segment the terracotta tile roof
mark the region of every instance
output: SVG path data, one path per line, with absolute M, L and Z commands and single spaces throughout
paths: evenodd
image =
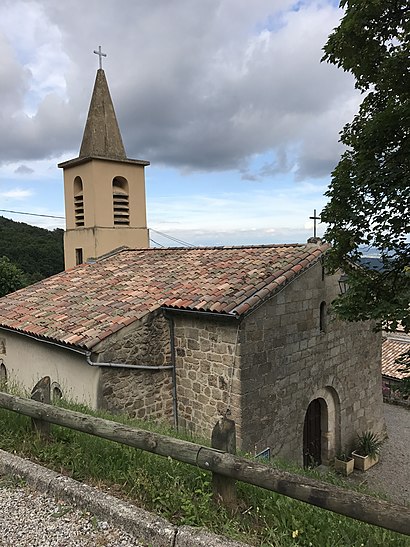
M 403 335 L 398 338 L 387 337 L 383 342 L 382 349 L 382 375 L 397 379 L 402 379 L 408 376 L 404 373 L 399 371 L 399 369 L 403 368 L 403 365 L 398 364 L 394 361 L 404 353 L 410 350 L 410 336 Z
M 209 311 L 237 316 L 243 315 L 319 259 L 328 246 L 289 244 L 281 245 L 238 247 L 181 248 L 124 250 L 91 264 L 85 264 L 61 273 L 0 299 L 0 326 L 6 327 L 70 345 L 90 349 L 106 337 L 161 306 L 200 311 Z

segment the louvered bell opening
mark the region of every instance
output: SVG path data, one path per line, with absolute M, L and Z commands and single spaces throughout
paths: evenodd
M 114 223 L 114 225 L 129 225 L 129 199 L 128 194 L 122 191 L 115 190 L 113 194 Z
M 84 200 L 82 192 L 81 194 L 77 194 L 74 198 L 74 205 L 75 223 L 76 227 L 83 227 L 84 225 Z

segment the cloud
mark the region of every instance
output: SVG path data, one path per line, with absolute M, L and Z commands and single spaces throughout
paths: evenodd
M 30 190 L 26 190 L 17 188 L 15 189 L 3 192 L 0 192 L 0 196 L 3 198 L 8 198 L 18 200 L 23 200 L 33 195 L 33 192 Z
M 182 196 L 170 195 L 155 198 L 149 201 L 148 212 L 148 226 L 160 231 L 175 234 L 179 232 L 186 232 L 195 233 L 199 231 L 215 234 L 233 232 L 237 231 L 239 235 L 245 231 L 254 234 L 268 230 L 267 234 L 281 226 L 281 233 L 300 231 L 307 229 L 305 225 L 314 209 L 321 210 L 325 201 L 323 195 L 324 185 L 300 184 L 292 189 L 291 200 L 286 188 L 267 191 L 260 185 L 251 193 L 224 192 L 217 197 L 201 194 L 191 195 L 186 198 Z
M 34 170 L 32 168 L 28 167 L 25 165 L 21 165 L 13 171 L 15 172 L 13 173 L 25 175 L 29 174 L 34 173 Z
M 294 2 L 287 0 L 206 0 L 194 3 L 190 0 L 123 1 L 120 10 L 114 0 L 89 0 L 87 12 L 78 17 L 81 0 L 68 0 L 63 3 L 52 0 L 16 1 L 0 7 L 0 54 L 2 58 L 0 100 L 5 106 L 2 116 L 5 137 L 0 146 L 0 161 L 22 162 L 78 152 L 98 59 L 91 53 L 101 43 L 108 56 L 104 63 L 128 155 L 188 172 L 236 169 L 245 180 L 262 180 L 273 173 L 295 171 L 300 178 L 319 177 L 329 173 L 339 157 L 338 132 L 351 117 L 357 102 L 350 77 L 337 69 L 320 63 L 321 50 L 330 31 L 337 25 L 341 13 L 334 5 L 307 1 L 292 9 Z M 252 156 L 268 153 L 280 159 L 254 172 L 250 167 Z M 340 109 L 340 104 L 348 104 L 348 108 Z

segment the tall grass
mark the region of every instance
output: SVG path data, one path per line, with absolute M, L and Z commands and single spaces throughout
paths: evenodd
M 149 510 L 155 511 L 174 523 L 205 527 L 212 531 L 260 546 L 286 547 L 295 545 L 317 547 L 345 547 L 410 546 L 410 541 L 404 536 L 362 523 L 268 491 L 238 482 L 239 510 L 233 517 L 223 508 L 214 504 L 212 500 L 211 475 L 195 467 L 96 437 L 57 426 L 52 426 L 52 436 L 49 442 L 44 441 L 31 431 L 30 419 L 8 411 L 0 409 L 0 448 L 22 455 L 81 481 L 96 485 L 113 494 L 127 499 Z M 65 407 L 181 438 L 188 438 L 183 435 L 177 435 L 165 427 L 98 412 L 62 402 Z M 330 473 L 319 478 L 344 486 L 343 480 Z M 299 473 L 317 476 L 314 472 L 306 472 L 299 469 Z M 191 439 L 203 444 L 203 440 Z

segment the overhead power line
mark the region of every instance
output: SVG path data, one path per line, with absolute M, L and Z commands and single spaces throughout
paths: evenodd
M 162 232 L 150 228 L 150 231 L 154 232 L 160 235 L 185 246 L 192 247 L 196 247 L 196 245 L 190 243 L 174 237 L 166 234 Z
M 65 220 L 65 216 L 60 216 L 34 213 L 19 211 L 0 209 L 0 212 L 4 212 L 8 213 L 39 217 L 59 219 Z M 151 228 L 149 230 L 158 234 L 164 237 L 181 245 L 189 247 L 196 247 L 196 245 L 174 237 L 167 234 Z M 154 243 L 162 247 L 165 246 L 151 239 Z
M 151 238 L 150 237 L 150 242 L 153 243 L 158 246 L 162 248 L 165 246 L 156 241 Z
M 18 214 L 26 215 L 31 216 L 41 217 L 52 218 L 60 219 L 64 219 L 66 218 L 62 216 L 48 215 L 44 214 L 40 214 L 25 212 L 8 210 L 4 210 L 0 209 L 0 212 L 4 212 Z

